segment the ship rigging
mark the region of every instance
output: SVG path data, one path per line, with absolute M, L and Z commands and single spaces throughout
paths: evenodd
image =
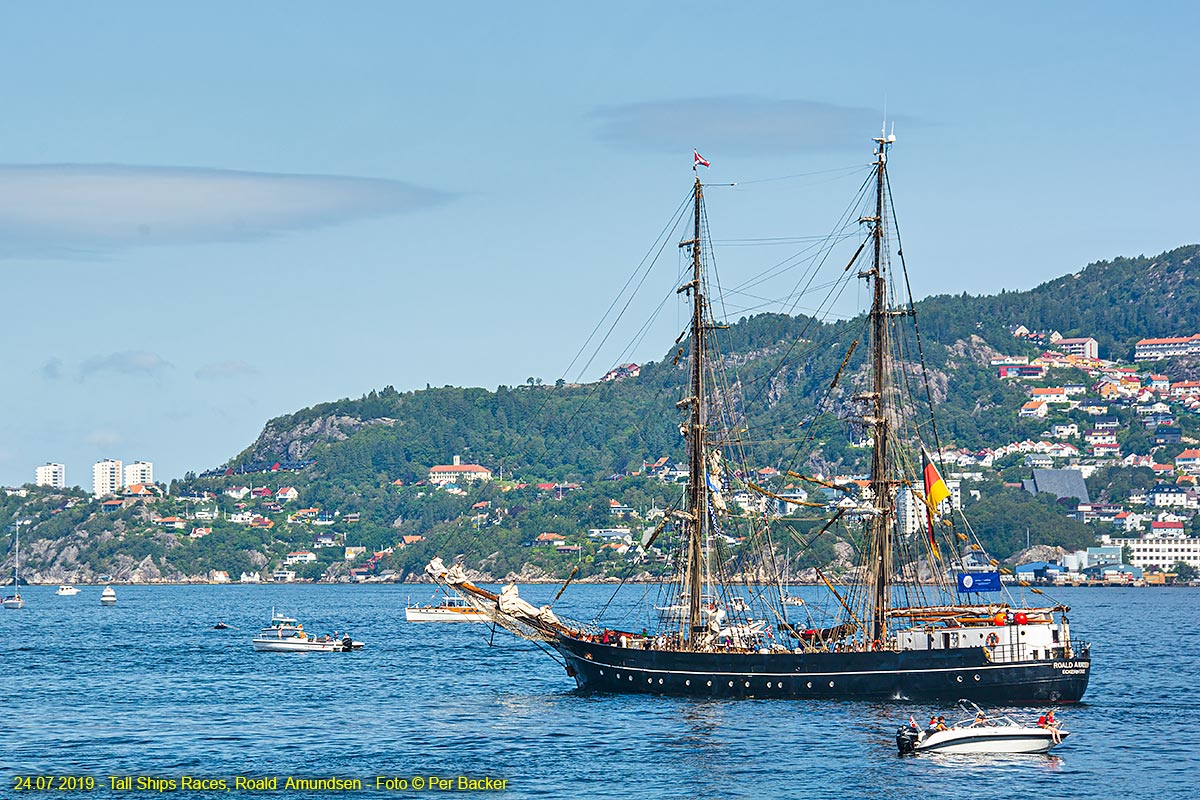
M 834 613 L 818 620 L 805 604 L 806 624 L 790 620 L 769 517 L 736 518 L 725 499 L 729 487 L 796 507 L 821 510 L 827 505 L 784 496 L 762 484 L 746 463 L 744 400 L 734 400 L 714 350 L 721 325 L 714 321 L 706 263 L 704 187 L 697 173 L 691 193 L 691 226 L 679 247 L 690 258 L 687 279 L 676 291 L 691 303 L 687 337 L 687 382 L 677 408 L 685 414 L 679 430 L 686 442 L 687 484 L 680 500 L 642 540 L 643 549 L 667 538 L 676 543 L 673 574 L 658 625 L 640 632 L 600 619 L 587 623 L 561 618 L 549 607 L 528 604 L 511 584 L 495 593 L 470 581 L 461 565 L 432 560 L 426 572 L 507 630 L 557 652 L 569 674 L 583 690 L 744 697 L 959 699 L 991 703 L 1077 702 L 1086 690 L 1090 668 L 1090 646 L 1072 638 L 1065 605 L 1027 607 L 1011 601 L 976 603 L 953 578 L 977 563 L 982 549 L 965 519 L 946 512 L 950 493 L 929 452 L 939 452 L 933 399 L 910 291 L 899 301 L 890 257 L 895 218 L 886 166 L 894 134 L 876 136 L 867 203 L 857 221 L 867 232 L 842 273 L 869 283 L 871 303 L 866 319 L 867 357 L 859 370 L 852 361 L 859 339 L 850 342 L 817 407 L 823 414 L 838 409 L 862 433 L 870 448 L 870 476 L 852 485 L 787 469 L 787 476 L 841 497 L 828 518 L 791 537 L 806 546 L 833 530 L 858 543 L 860 565 L 840 587 L 818 570 Z M 718 552 L 728 526 L 750 523 L 737 558 Z M 924 394 L 927 415 L 906 398 Z M 905 289 L 909 283 L 901 249 L 896 248 Z M 840 383 L 856 384 L 858 392 L 844 397 Z M 812 443 L 818 429 L 810 425 L 800 438 Z

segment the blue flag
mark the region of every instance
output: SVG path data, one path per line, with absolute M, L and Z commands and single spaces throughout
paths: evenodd
M 1000 573 L 996 571 L 989 572 L 979 572 L 959 573 L 957 580 L 959 593 L 986 592 L 996 592 L 1001 591 Z

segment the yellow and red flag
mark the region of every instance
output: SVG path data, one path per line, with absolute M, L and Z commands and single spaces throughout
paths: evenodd
M 935 509 L 952 494 L 927 453 L 923 449 L 923 478 L 927 515 L 929 543 L 934 556 L 940 558 L 934 535 L 934 523 L 933 514 Z

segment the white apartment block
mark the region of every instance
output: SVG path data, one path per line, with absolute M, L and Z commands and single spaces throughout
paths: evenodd
M 111 459 L 106 459 L 93 465 L 93 493 L 95 497 L 101 497 L 119 494 L 123 487 L 122 461 Z
M 47 486 L 58 489 L 65 489 L 65 466 L 57 463 L 48 463 L 36 468 L 35 477 L 35 482 L 37 486 Z
M 898 491 L 896 499 L 897 526 L 904 536 L 911 537 L 919 533 L 926 534 L 928 527 L 928 508 L 919 489 L 911 487 Z M 951 496 L 942 501 L 938 509 L 939 515 L 946 517 L 954 510 L 962 510 L 961 480 L 944 480 Z
M 1157 568 L 1168 569 L 1177 562 L 1182 561 L 1195 568 L 1200 568 L 1200 538 L 1180 536 L 1162 536 L 1149 535 L 1139 538 L 1112 538 L 1111 543 L 1116 546 L 1128 546 L 1132 552 L 1131 565 L 1144 569 L 1149 568 Z
M 124 486 L 128 487 L 137 484 L 149 484 L 153 483 L 153 466 L 151 462 L 137 461 L 124 466 Z

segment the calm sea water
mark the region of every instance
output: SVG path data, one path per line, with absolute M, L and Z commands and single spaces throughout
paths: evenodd
M 57 597 L 52 586 L 26 589 L 27 609 L 0 613 L 4 698 L 1 796 L 145 797 L 156 792 L 113 790 L 109 776 L 224 779 L 232 789 L 234 776 L 278 776 L 279 793 L 178 791 L 173 797 L 404 797 L 446 794 L 438 790 L 375 790 L 375 778 L 488 777 L 509 781 L 501 797 L 779 798 L 1111 798 L 1136 795 L 1162 799 L 1200 796 L 1200 716 L 1195 699 L 1200 670 L 1200 589 L 1078 589 L 1056 591 L 1056 598 L 1071 605 L 1075 633 L 1094 642 L 1092 679 L 1085 703 L 1060 714 L 1066 728 L 1078 733 L 1052 756 L 898 758 L 893 733 L 909 716 L 954 710 L 918 704 L 765 700 L 707 702 L 674 698 L 581 695 L 559 665 L 532 645 L 498 631 L 491 646 L 486 625 L 406 624 L 405 600 L 428 600 L 427 586 L 307 586 L 119 587 L 116 607 L 99 606 L 99 587 L 85 587 L 77 597 Z M 252 652 L 249 640 L 274 607 L 294 614 L 312 631 L 348 630 L 368 646 L 354 654 L 276 654 Z M 92 792 L 14 792 L 14 775 L 92 776 L 97 784 Z M 613 592 L 605 586 L 573 586 L 555 609 L 588 620 Z M 362 792 L 282 791 L 285 777 L 362 779 Z M 547 602 L 556 587 L 536 586 L 521 590 L 533 602 Z M 644 590 L 626 586 L 615 605 L 636 601 Z M 218 619 L 241 630 L 211 630 Z

